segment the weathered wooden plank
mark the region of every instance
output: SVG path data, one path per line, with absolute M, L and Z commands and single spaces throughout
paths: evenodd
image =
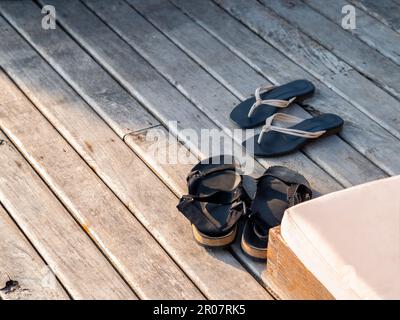
M 179 197 L 187 193 L 187 184 L 186 179 L 188 172 L 190 172 L 193 166 L 200 161 L 192 152 L 179 142 L 162 126 L 156 127 L 129 134 L 125 136 L 124 140 L 131 149 L 145 162 L 154 170 L 157 174 Z M 175 156 L 179 157 L 179 161 L 174 161 Z
M 135 144 L 134 151 L 146 161 L 166 182 L 176 194 L 181 195 L 186 191 L 186 185 L 185 180 L 187 173 L 191 167 L 196 161 L 194 156 L 189 153 L 189 156 L 188 160 L 191 165 L 174 164 L 173 162 L 166 165 L 164 163 L 161 165 L 155 161 L 155 159 L 151 157 L 150 150 L 146 150 L 147 154 L 143 152 L 147 145 L 151 148 L 151 143 L 150 145 L 146 139 L 145 140 L 141 130 L 140 132 L 133 134 L 132 135 L 136 141 L 141 142 Z M 188 152 L 186 148 L 178 154 L 188 154 Z M 127 142 L 129 145 L 129 138 L 131 135 L 127 135 Z M 247 259 L 248 262 L 251 263 L 251 259 Z M 180 157 L 180 161 L 183 161 L 182 157 Z M 245 291 L 249 292 L 248 287 Z
M 177 194 L 181 195 L 186 188 L 185 183 L 185 177 L 191 166 L 185 166 L 181 164 L 164 166 L 165 169 L 171 176 L 178 177 L 173 180 L 167 174 L 163 174 L 162 167 L 155 162 L 151 157 L 146 157 L 148 158 L 143 158 L 158 171 L 158 174 L 161 174 L 163 178 Z M 147 140 L 141 138 L 143 137 L 140 132 L 134 135 L 133 135 L 137 141 L 139 139 L 143 144 L 147 144 Z M 135 152 L 139 154 L 139 156 L 143 157 L 143 148 L 137 144 L 135 149 Z M 193 155 L 190 162 L 193 164 L 195 161 Z M 177 186 L 178 184 L 181 188 L 179 192 L 177 192 Z M 249 293 L 249 288 L 245 290 Z M 185 149 L 184 154 L 188 151 Z M 241 276 L 245 279 L 246 277 Z
M 69 296 L 62 287 L 57 279 L 54 277 L 52 282 L 46 281 L 51 274 L 51 271 L 19 229 L 15 223 L 0 204 L 0 297 L 4 300 L 68 300 Z M 11 280 L 19 283 L 14 286 L 7 288 L 6 283 Z M 9 143 L 0 131 L 0 141 Z
M 3 76 L 0 80 L 0 86 L 5 90 L 2 99 L 8 104 L 1 114 L 0 125 L 30 162 L 33 166 L 88 234 L 109 259 L 141 299 L 202 299 L 202 295 L 182 271 L 129 211 L 104 184 L 72 148 L 18 89 L 17 87 Z M 134 182 L 139 183 L 153 174 L 148 168 Z M 70 107 L 69 112 L 74 113 L 78 116 L 91 118 L 84 111 Z M 120 138 L 111 136 L 107 143 L 114 143 Z M 92 147 L 87 141 L 87 148 L 95 148 L 94 143 Z M 134 154 L 131 161 L 135 161 Z
M 178 128 L 189 128 L 195 130 L 199 136 L 203 128 L 212 129 L 217 127 L 198 109 L 186 100 L 168 84 L 164 82 L 159 74 L 139 57 L 135 56 L 134 51 L 114 33 L 112 32 L 92 14 L 86 10 L 80 2 L 70 1 L 67 7 L 63 1 L 52 1 L 59 9 L 59 20 L 77 40 L 109 70 L 133 94 L 155 114 L 167 124 L 171 121 L 178 121 Z M 319 174 L 313 185 L 319 191 L 324 193 L 340 187 L 332 178 L 321 170 L 314 164 L 300 154 L 296 154 L 289 157 L 282 157 L 278 159 L 270 159 L 262 161 L 264 165 L 279 164 L 286 164 L 312 178 Z M 233 136 L 237 142 L 242 142 L 241 138 L 226 130 L 220 134 L 229 147 L 232 145 L 230 140 Z M 246 155 L 240 156 L 241 149 L 235 143 L 232 151 L 239 151 L 239 156 L 251 163 L 253 159 Z M 87 31 L 89 25 L 102 34 L 101 40 Z M 152 87 L 148 81 L 141 81 L 141 77 L 136 75 L 145 74 L 154 82 Z M 254 162 L 255 173 L 259 173 L 264 169 Z M 192 151 L 199 153 L 200 147 L 189 145 Z M 116 49 L 109 52 L 111 46 L 116 46 Z M 177 131 L 170 127 L 174 135 Z M 72 14 L 80 11 L 80 15 Z M 158 88 L 155 96 L 154 88 Z M 186 144 L 188 139 L 183 137 Z M 296 156 L 296 162 L 292 158 Z M 176 134 L 181 136 L 182 132 Z M 116 52 L 121 53 L 116 56 Z M 184 122 L 185 126 L 181 127 Z
M 91 1 L 86 1 L 94 10 L 114 27 L 116 31 L 141 53 L 148 56 L 148 60 L 152 62 L 163 74 L 185 85 L 187 91 L 194 101 L 200 101 L 200 108 L 205 110 L 226 127 L 233 129 L 234 125 L 229 120 L 230 107 L 221 111 L 220 105 L 232 106 L 232 102 L 228 92 L 222 94 L 209 85 L 214 79 L 205 79 L 199 76 L 204 71 L 193 62 L 185 59 L 181 52 L 147 22 L 143 18 L 129 10 L 122 2 L 114 14 L 100 1 Z M 187 53 L 206 69 L 213 73 L 215 77 L 225 77 L 223 81 L 229 83 L 237 80 L 237 70 L 241 73 L 241 83 L 251 84 L 255 87 L 259 86 L 256 81 L 262 81 L 268 83 L 266 79 L 260 80 L 256 72 L 249 66 L 238 59 L 233 53 L 168 2 L 155 0 L 145 1 L 130 1 L 139 11 Z M 345 185 L 356 184 L 373 176 L 379 176 L 383 173 L 346 143 L 337 137 L 333 137 L 320 144 L 311 145 L 305 149 L 306 154 L 323 168 Z M 290 108 L 289 112 L 305 117 L 310 117 L 303 109 L 295 105 Z M 230 85 L 235 88 L 235 92 L 239 92 L 242 98 L 249 94 L 237 82 Z M 151 32 L 152 36 L 144 38 L 139 35 L 144 31 Z M 357 180 L 352 179 L 354 170 L 358 171 Z M 175 68 L 176 63 L 185 68 Z M 366 174 L 365 168 L 370 168 L 370 173 Z M 253 76 L 247 76 L 252 70 Z M 155 50 L 148 51 L 149 46 Z M 240 101 L 236 100 L 235 105 Z M 328 148 L 331 152 L 327 153 Z M 345 164 L 349 164 L 348 168 Z
M 208 250 L 194 243 L 188 221 L 175 209 L 178 200 L 156 176 L 148 174 L 148 167 L 123 143 L 90 107 L 83 102 L 47 64 L 34 53 L 32 49 L 3 23 L 0 29 L 3 45 L 0 51 L 0 60 L 3 67 L 38 108 L 51 122 L 63 136 L 100 177 L 115 193 L 168 252 L 192 280 L 208 298 L 231 299 L 249 298 L 260 299 L 270 299 L 269 294 L 246 271 L 234 257 L 226 250 Z M 228 276 L 232 281 L 226 282 Z
M 35 40 L 40 39 L 39 44 L 48 50 L 40 52 L 58 72 L 61 75 L 70 83 L 79 94 L 81 94 L 81 87 L 85 87 L 85 99 L 119 135 L 121 137 L 128 133 L 148 128 L 159 124 L 159 122 L 153 117 L 106 72 L 88 55 L 82 50 L 74 50 L 77 44 L 72 41 L 64 41 L 64 38 L 68 38 L 62 30 L 58 28 L 50 32 L 41 28 L 39 23 L 43 17 L 41 13 L 41 9 L 31 1 L 26 1 L 22 2 L 5 0 L 0 2 L 0 8 L 6 18 L 15 25 L 23 25 L 23 28 L 18 28 L 18 30 L 23 36 L 28 38 L 33 46 L 35 46 Z
M 88 1 L 87 4 L 92 8 L 106 21 L 128 42 L 173 83 L 179 83 L 178 88 L 196 104 L 216 121 L 220 127 L 232 130 L 236 127 L 229 121 L 229 113 L 233 105 L 239 103 L 238 99 L 220 85 L 167 39 L 138 14 L 131 9 L 122 1 L 113 2 L 114 7 L 109 10 L 108 3 L 100 1 Z M 217 42 L 209 42 L 210 37 L 201 30 L 190 30 L 190 34 L 196 34 L 196 38 L 203 48 L 195 47 L 189 54 L 199 53 L 197 49 L 222 48 L 217 54 L 210 51 L 204 59 L 217 58 L 210 62 L 203 63 L 204 67 L 227 86 L 243 98 L 250 84 L 251 89 L 266 81 L 229 51 L 224 49 L 222 45 Z M 153 11 L 159 14 L 156 18 L 166 17 L 165 9 L 157 2 L 157 8 Z M 236 68 L 217 68 L 217 72 L 214 71 L 213 66 L 227 66 L 227 61 Z M 145 8 L 154 8 L 154 2 L 141 2 Z M 167 13 L 172 21 L 181 17 L 173 15 L 173 11 Z M 142 32 L 151 33 L 150 37 L 141 37 Z M 305 169 L 300 167 L 295 169 L 304 171 Z M 169 5 L 166 1 L 161 5 Z M 187 32 L 189 25 L 185 24 Z M 239 82 L 246 85 L 239 86 Z M 303 162 L 304 157 L 299 156 Z M 180 68 L 175 68 L 178 63 Z M 293 162 L 302 163 L 295 160 Z M 167 9 L 171 8 L 170 4 Z M 174 29 L 175 25 L 170 28 Z M 315 176 L 315 172 L 311 173 Z
M 361 10 L 356 10 L 356 29 L 348 29 L 347 31 L 353 34 L 373 48 L 396 63 L 400 65 L 400 35 L 363 11 Z M 304 2 L 315 9 L 335 23 L 340 26 L 343 17 L 342 10 L 343 7 L 350 4 L 347 0 L 325 1 L 325 2 L 317 0 L 304 0 Z M 400 14 L 400 6 L 398 10 Z
M 269 10 L 272 10 L 296 27 L 336 55 L 341 59 L 352 66 L 357 70 L 372 79 L 383 88 L 399 98 L 400 96 L 400 85 L 399 80 L 400 66 L 392 61 L 386 58 L 351 34 L 299 0 L 284 0 L 280 1 L 260 0 Z M 318 28 L 314 27 L 318 24 Z
M 347 100 L 397 137 L 400 137 L 399 124 L 400 117 L 396 116 L 400 109 L 399 102 L 350 67 L 339 60 L 330 52 L 281 18 L 274 14 L 262 5 L 251 0 L 244 2 L 237 0 L 228 1 L 222 0 L 215 0 L 224 8 L 284 54 L 304 68 L 309 72 Z
M 210 1 L 182 0 L 174 0 L 175 4 L 183 10 L 205 29 L 256 70 L 264 75 L 274 83 L 284 83 L 296 78 L 304 78 L 313 82 L 317 88 L 315 96 L 307 100 L 306 110 L 336 113 L 345 119 L 346 123 L 340 135 L 354 147 L 376 164 L 390 174 L 400 174 L 400 163 L 393 160 L 400 151 L 399 141 L 375 122 L 355 108 L 351 104 L 335 93 L 299 66 L 294 63 L 247 28 L 244 28 L 242 24 L 216 5 Z M 365 164 L 360 163 L 360 167 L 367 168 Z
M 76 299 L 136 299 L 135 295 L 109 263 L 90 239 L 79 226 L 26 161 L 10 142 L 6 141 L 0 145 L 0 168 L 1 172 L 0 181 L 0 201 L 35 247 L 57 277 L 62 283 L 72 297 Z M 4 110 L 10 106 L 2 99 L 0 103 L 0 119 L 3 119 Z M 5 74 L 1 74 L 2 79 Z M 35 132 L 30 132 L 34 136 Z
M 400 33 L 400 15 L 399 17 L 400 9 L 398 0 L 395 1 L 391 0 L 382 0 L 378 1 L 368 0 L 350 0 L 353 4 L 364 10 L 369 14 L 375 17 L 383 23 Z

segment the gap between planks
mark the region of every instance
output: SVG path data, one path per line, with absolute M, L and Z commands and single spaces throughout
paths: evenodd
M 185 83 L 184 88 L 194 103 L 208 114 L 213 114 L 213 118 L 218 121 L 219 126 L 231 129 L 235 128 L 228 119 L 231 106 L 236 104 L 240 101 L 232 97 L 229 91 L 219 92 L 214 84 L 215 80 L 203 76 L 204 71 L 179 51 L 172 45 L 175 44 L 217 78 L 229 83 L 243 99 L 246 94 L 247 86 L 243 87 L 242 82 L 253 87 L 266 80 L 258 75 L 247 65 L 233 55 L 230 51 L 208 35 L 200 27 L 194 28 L 188 19 L 183 17 L 182 13 L 175 12 L 177 9 L 171 5 L 161 1 L 150 1 L 145 3 L 136 1 L 131 1 L 145 18 L 149 19 L 161 32 L 165 30 L 164 35 L 174 43 L 168 46 L 167 40 L 160 35 L 156 34 L 160 31 L 152 31 L 148 41 L 140 39 L 128 30 L 152 30 L 151 25 L 138 15 L 131 12 L 126 7 L 121 7 L 126 14 L 117 21 L 113 15 L 105 11 L 105 6 L 96 1 L 85 1 L 91 6 L 96 9 L 97 13 L 103 16 L 104 20 L 109 21 L 117 32 L 159 70 L 173 81 L 180 83 Z M 344 163 L 327 157 L 326 149 L 335 149 L 337 154 L 352 154 L 357 161 L 356 166 L 363 162 L 365 168 L 371 166 L 366 159 L 344 143 L 337 136 L 330 140 L 325 140 L 323 144 L 309 146 L 304 150 L 307 156 L 344 185 L 349 187 L 349 181 L 344 180 L 349 176 L 344 173 L 342 168 L 335 168 L 335 164 Z M 171 61 L 173 57 L 178 60 L 182 70 L 177 71 L 173 63 L 167 63 L 155 52 L 146 53 L 146 47 L 158 48 L 154 52 L 172 51 L 168 60 Z M 310 117 L 300 106 L 294 106 L 288 111 L 303 117 Z M 202 44 L 208 51 L 203 50 L 188 34 L 196 34 Z M 222 61 L 232 61 L 232 63 L 225 63 L 215 67 L 218 63 L 211 58 L 216 56 Z M 197 74 L 189 80 L 187 74 Z M 203 97 L 203 102 L 200 102 L 204 91 L 208 95 Z M 128 15 L 136 17 L 128 21 Z M 231 74 L 223 74 L 227 69 Z M 179 28 L 178 25 L 184 25 L 184 28 Z M 228 109 L 222 109 L 225 104 Z M 181 30 L 181 39 L 178 35 Z M 237 80 L 232 83 L 232 78 Z M 234 69 L 239 70 L 236 74 Z M 354 184 L 358 182 L 350 181 Z
M 400 111 L 400 102 L 378 87 L 335 56 L 328 50 L 293 26 L 285 20 L 269 10 L 261 4 L 252 0 L 244 2 L 237 0 L 228 1 L 222 0 L 214 0 L 217 4 L 236 18 L 289 58 L 297 63 L 304 69 L 320 80 L 333 90 L 344 98 L 369 117 L 398 138 L 400 137 L 400 117 L 392 117 Z M 274 2 L 275 7 L 279 2 Z M 376 108 L 377 104 L 381 108 Z
M 1 204 L 0 205 L 0 288 L 5 288 L 7 282 L 11 280 L 15 281 L 19 284 L 7 290 L 0 290 L 0 298 L 4 300 L 70 300 L 69 296 L 56 277 L 52 278 L 52 271 L 36 250 Z M 4 144 L 10 143 L 0 131 L 0 138 Z
M 360 9 L 356 11 L 356 29 L 347 29 L 346 31 L 356 36 L 372 48 L 376 50 L 400 66 L 400 35 L 379 21 L 379 20 Z M 322 2 L 318 0 L 303 0 L 307 5 L 313 8 L 330 20 L 340 26 L 343 16 L 341 10 L 345 5 L 350 5 L 350 1 L 344 0 L 328 1 Z
M 235 259 L 228 253 L 220 252 L 215 256 L 224 257 L 225 263 L 216 261 L 210 254 L 203 249 L 196 246 L 191 240 L 191 235 L 186 232 L 186 221 L 179 215 L 172 219 L 168 219 L 164 221 L 174 221 L 175 225 L 175 230 L 171 226 L 170 231 L 166 229 L 165 225 L 160 224 L 160 219 L 151 218 L 153 225 L 149 224 L 148 219 L 150 216 L 146 216 L 140 215 L 142 221 L 145 221 L 146 226 L 152 230 L 152 232 L 158 235 L 157 239 L 162 239 L 164 247 L 167 243 L 167 247 L 171 249 L 169 251 L 175 253 L 174 258 L 177 259 L 186 266 L 183 270 L 187 270 L 191 268 L 196 270 L 190 270 L 191 276 L 196 279 L 196 283 L 201 282 L 201 277 L 204 282 L 200 284 L 209 296 L 221 297 L 227 294 L 231 297 L 242 295 L 246 291 L 246 296 L 261 297 L 267 298 L 268 296 L 265 290 L 261 288 L 257 289 L 259 285 L 255 286 L 256 282 L 250 281 L 250 276 L 241 269 Z M 83 142 L 76 143 L 76 137 L 72 138 L 71 133 L 63 126 L 69 123 L 81 123 L 86 117 L 80 117 L 79 119 L 71 121 L 66 121 L 66 119 L 58 118 L 54 114 L 62 115 L 68 118 L 71 114 L 62 113 L 62 104 L 52 101 L 52 97 L 40 96 L 40 91 L 34 91 L 34 83 L 31 83 L 32 79 L 28 80 L 28 78 L 22 80 L 23 74 L 18 73 L 17 77 L 14 73 L 14 78 L 18 78 L 16 80 L 25 92 L 34 100 L 37 105 L 48 118 L 49 116 L 51 120 L 62 133 L 69 138 L 69 141 L 73 143 L 75 148 L 83 154 L 89 164 L 95 165 L 92 156 L 87 154 L 87 146 L 85 147 Z M 111 173 L 108 163 L 109 157 L 104 157 L 97 153 L 97 161 L 102 162 L 103 166 L 96 166 L 97 172 L 102 172 L 102 178 L 106 180 L 110 184 L 117 182 L 120 196 L 123 190 L 123 197 L 126 203 L 133 209 L 138 205 L 143 207 L 145 200 L 143 197 L 148 196 L 135 192 L 140 190 L 130 189 L 126 182 L 129 181 L 129 177 L 140 176 L 140 168 L 134 168 L 132 171 L 132 164 L 128 165 L 128 168 L 124 165 L 117 170 L 118 173 L 116 177 L 110 178 L 109 174 Z M 241 276 L 236 278 L 248 279 L 233 290 L 229 286 L 229 284 L 221 284 L 215 292 L 210 291 L 210 289 L 218 284 L 216 272 L 218 269 L 220 265 L 221 274 L 225 274 L 230 273 L 239 275 Z M 190 236 L 190 241 L 184 241 L 185 247 L 190 247 L 189 252 L 196 252 L 196 261 L 199 261 L 199 257 L 203 257 L 202 262 L 208 261 L 208 262 L 200 266 L 193 263 L 188 263 L 188 259 L 192 259 L 185 251 L 182 246 L 182 242 L 177 243 L 176 241 L 180 238 Z M 61 94 L 62 90 L 67 90 L 63 88 L 60 92 L 60 87 L 58 87 L 58 91 L 54 86 L 54 82 L 59 84 L 59 80 L 55 80 L 50 82 L 48 79 L 40 79 L 43 81 L 45 80 L 45 87 L 52 88 L 57 94 L 63 96 L 64 102 L 69 99 Z M 169 214 L 174 213 L 176 216 L 176 211 L 175 206 L 177 201 L 175 197 L 173 201 L 166 200 L 165 196 L 169 193 L 163 193 L 163 195 L 156 194 L 159 196 L 158 197 L 154 197 L 165 203 L 170 203 L 172 207 L 167 206 L 167 208 L 175 208 Z M 100 129 L 106 131 L 104 125 L 100 125 L 99 121 L 95 121 L 96 125 L 92 124 L 82 124 L 82 128 L 92 128 L 94 132 L 99 132 Z M 47 75 L 52 74 L 46 66 L 41 63 L 38 63 L 42 71 L 44 70 Z M 214 272 L 211 276 L 209 272 L 201 274 L 201 270 L 208 270 L 207 265 L 211 265 Z M 119 149 L 117 148 L 114 152 L 108 148 L 111 154 L 119 154 L 121 157 L 121 151 L 124 148 Z M 72 105 L 76 104 L 80 108 L 86 109 L 74 99 Z M 60 113 L 53 113 L 49 111 L 53 108 L 57 108 Z M 227 285 L 230 289 L 226 291 L 220 289 Z M 183 230 L 177 230 L 177 221 L 180 221 L 179 226 Z M 7 65 L 8 71 L 13 70 L 12 66 Z M 127 192 L 131 193 L 134 191 L 135 196 L 127 195 Z M 228 267 L 227 262 L 234 266 L 234 269 Z M 46 109 L 42 104 L 46 104 L 47 100 L 49 105 Z M 127 154 L 125 150 L 122 155 L 123 160 Z M 107 143 L 102 143 L 97 146 L 107 146 Z M 138 202 L 138 198 L 142 198 L 143 202 Z M 23 81 L 27 81 L 30 85 L 24 84 Z M 176 232 L 178 232 L 179 236 L 172 235 Z M 89 117 L 93 122 L 93 116 Z M 149 183 L 155 183 L 150 180 Z M 108 171 L 108 175 L 104 173 Z M 204 279 L 208 276 L 208 280 Z M 76 130 L 76 129 L 69 127 L 71 129 Z M 118 180 L 124 177 L 121 181 Z M 263 290 L 264 294 L 260 291 L 261 290 Z M 36 64 L 34 68 L 38 67 Z M 127 174 L 125 170 L 130 173 Z M 184 224 L 180 222 L 185 221 Z M 176 244 L 171 246 L 172 243 Z M 125 169 L 122 171 L 122 167 Z M 111 174 L 115 176 L 115 173 Z M 167 234 L 167 240 L 165 237 Z M 92 138 L 88 140 L 93 140 Z M 116 187 L 114 183 L 114 188 Z
M 27 21 L 26 19 L 25 22 Z M 116 98 L 118 97 L 113 97 Z M 21 12 L 20 13 L 21 15 Z M 85 65 L 86 65 L 86 64 L 85 63 Z M 86 86 L 86 88 L 87 88 L 87 87 Z
M 316 84 L 317 90 L 314 96 L 307 101 L 306 109 L 315 115 L 318 111 L 337 113 L 345 119 L 346 123 L 340 135 L 344 140 L 389 174 L 399 174 L 400 166 L 391 160 L 400 152 L 399 140 L 386 131 L 375 122 L 327 87 L 266 42 L 256 34 L 215 4 L 209 1 L 179 0 L 172 0 L 176 5 L 205 29 L 255 69 L 275 83 L 282 83 L 290 81 L 295 77 L 308 79 Z M 369 166 L 364 162 L 363 167 L 367 168 Z M 265 59 L 259 57 L 269 57 Z M 326 154 L 331 153 L 327 150 Z
M 0 164 L 2 173 L 0 187 L 0 201 L 24 233 L 30 240 L 71 296 L 75 299 L 137 299 L 136 296 L 120 277 L 115 270 L 54 195 L 25 159 L 16 149 L 13 144 L 9 142 L 0 146 Z
M 397 75 L 400 71 L 400 65 L 388 59 L 377 51 L 373 49 L 335 23 L 331 21 L 317 11 L 300 0 L 282 0 L 278 2 L 269 0 L 259 0 L 267 9 L 272 11 L 286 21 L 319 44 L 321 47 L 335 55 L 338 59 L 348 64 L 367 78 L 373 80 L 374 84 L 380 87 L 396 98 L 400 98 L 400 86 Z M 318 24 L 318 28 L 314 27 Z

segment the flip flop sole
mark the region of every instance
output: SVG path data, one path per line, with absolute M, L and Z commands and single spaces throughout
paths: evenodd
M 258 142 L 259 134 L 243 142 L 242 145 L 251 153 L 256 156 L 263 157 L 274 157 L 288 154 L 300 149 L 305 145 L 310 142 L 318 140 L 321 138 L 333 135 L 339 133 L 342 129 L 344 123 L 342 118 L 333 114 L 324 114 L 314 118 L 307 119 L 296 125 L 289 128 L 311 132 L 315 132 L 325 130 L 326 132 L 317 139 L 309 139 L 274 131 L 270 131 L 264 135 L 260 144 Z
M 232 111 L 229 118 L 238 126 L 244 129 L 256 127 L 263 124 L 267 118 L 277 112 L 279 108 L 268 105 L 262 105 L 258 106 L 251 117 L 248 117 L 248 114 L 255 101 L 255 97 L 251 97 L 237 105 Z M 315 90 L 314 84 L 307 80 L 296 80 L 289 83 L 282 85 L 260 95 L 262 100 L 271 99 L 288 100 L 294 97 L 297 97 L 295 102 L 300 102 L 312 96 Z
M 215 237 L 208 236 L 202 233 L 192 224 L 192 229 L 193 235 L 197 243 L 198 243 L 203 246 L 208 247 L 216 248 L 219 247 L 225 247 L 233 243 L 236 237 L 237 231 L 237 226 L 235 225 L 233 229 L 227 234 L 223 236 Z

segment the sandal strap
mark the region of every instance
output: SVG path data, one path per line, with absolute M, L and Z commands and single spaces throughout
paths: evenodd
M 267 176 L 269 176 L 280 180 L 286 184 L 289 185 L 304 185 L 311 189 L 309 183 L 303 176 L 296 172 L 289 169 L 289 168 L 281 166 L 270 166 L 264 173 L 261 177 L 257 178 L 257 180 L 259 180 Z
M 292 171 L 285 167 L 278 166 L 274 166 L 269 168 L 259 179 L 261 179 L 267 176 L 272 177 L 281 181 L 288 186 L 287 195 L 288 207 L 290 207 L 300 203 L 312 199 L 312 191 L 311 187 L 308 182 L 304 177 L 297 173 Z M 272 227 L 275 225 L 269 225 L 269 223 L 261 216 L 259 212 L 252 212 L 251 215 L 255 225 L 260 229 L 258 230 L 263 230 L 266 226 Z M 273 218 L 270 223 L 274 220 L 278 223 L 278 218 L 273 215 L 270 217 Z M 257 231 L 257 235 L 261 238 L 261 232 Z
M 226 231 L 234 225 L 245 212 L 246 207 L 242 200 L 244 193 L 241 182 L 236 188 L 231 191 L 212 190 L 209 194 L 203 194 L 199 195 L 191 194 L 182 196 L 177 207 L 178 209 L 193 225 L 198 226 L 200 225 L 216 231 Z M 237 171 L 240 167 L 234 162 L 230 164 L 220 164 L 192 171 L 188 175 L 187 180 L 189 192 L 197 181 L 203 179 L 212 174 L 221 173 L 228 171 L 234 172 L 240 175 Z M 222 223 L 213 217 L 207 208 L 208 203 L 212 203 L 218 205 L 230 205 L 230 211 L 226 220 Z
M 262 86 L 257 88 L 255 92 L 255 101 L 250 109 L 248 113 L 248 117 L 250 118 L 254 112 L 257 107 L 261 105 L 270 105 L 279 108 L 285 108 L 289 106 L 297 97 L 294 97 L 289 100 L 271 99 L 262 100 L 261 98 L 261 94 L 264 93 L 268 92 L 277 87 L 273 85 L 265 85 L 267 86 Z
M 186 179 L 189 184 L 192 179 L 195 179 L 202 178 L 214 173 L 226 171 L 228 170 L 235 171 L 238 169 L 235 165 L 236 164 L 222 164 L 217 166 L 206 169 L 200 170 L 191 171 L 188 175 Z
M 195 201 L 193 197 L 185 195 L 180 198 L 179 204 L 177 205 L 177 209 L 193 224 L 197 226 L 200 225 L 216 228 L 217 230 L 221 228 L 221 223 L 212 216 L 208 211 L 206 207 L 204 202 L 199 202 Z
M 288 196 L 288 208 L 300 203 L 310 200 L 312 196 L 312 192 L 310 188 L 303 184 L 293 184 L 288 187 L 287 198 Z M 265 235 L 261 233 L 267 228 L 268 229 L 273 227 L 277 224 L 279 224 L 278 218 L 273 215 L 269 218 L 272 218 L 271 223 L 274 219 L 276 224 L 268 223 L 258 212 L 254 212 L 249 216 L 253 219 L 254 223 L 253 229 L 254 231 L 260 239 L 264 239 L 268 238 L 268 232 L 265 233 Z
M 273 121 L 277 121 L 284 122 L 290 124 L 297 124 L 307 119 L 301 118 L 287 114 L 281 113 L 277 113 L 266 119 L 266 124 L 262 128 L 257 142 L 260 144 L 262 140 L 263 135 L 267 132 L 274 131 L 286 134 L 300 137 L 305 138 L 315 139 L 319 137 L 324 134 L 327 130 L 323 130 L 314 132 L 300 130 L 277 126 L 273 125 Z
M 193 197 L 189 196 L 182 196 L 179 203 L 177 207 L 180 212 L 184 214 L 184 215 L 190 222 L 196 226 L 201 225 L 211 227 L 216 230 L 225 231 L 231 228 L 242 216 L 246 214 L 246 207 L 244 202 L 240 200 L 232 203 L 231 209 L 226 221 L 223 225 L 209 213 L 206 206 L 208 202 L 202 202 L 196 201 Z
M 192 195 L 190 194 L 182 196 L 199 202 L 206 202 L 220 204 L 231 204 L 235 202 L 240 199 L 243 195 L 243 190 L 239 185 L 237 188 L 232 191 L 226 192 L 228 191 L 216 191 L 211 193 L 207 195 Z
M 288 197 L 289 207 L 291 207 L 299 203 L 310 200 L 312 197 L 312 191 L 309 187 L 303 184 L 294 184 L 289 187 L 288 192 Z

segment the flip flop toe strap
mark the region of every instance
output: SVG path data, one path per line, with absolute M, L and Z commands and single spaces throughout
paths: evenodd
M 278 121 L 290 124 L 297 124 L 305 120 L 301 118 L 287 114 L 281 113 L 277 113 L 266 119 L 266 123 L 263 127 L 261 131 L 257 142 L 260 144 L 263 136 L 266 132 L 273 131 L 304 138 L 315 139 L 323 135 L 326 131 L 324 130 L 313 132 L 294 129 L 284 127 L 280 127 L 272 124 L 274 121 Z
M 289 106 L 297 97 L 294 97 L 289 100 L 271 99 L 262 100 L 261 98 L 261 94 L 264 93 L 268 92 L 275 88 L 275 86 L 273 85 L 266 85 L 268 86 L 263 86 L 256 89 L 255 94 L 255 101 L 248 113 L 248 117 L 250 118 L 254 112 L 257 107 L 264 104 L 273 106 L 279 108 L 285 108 Z

